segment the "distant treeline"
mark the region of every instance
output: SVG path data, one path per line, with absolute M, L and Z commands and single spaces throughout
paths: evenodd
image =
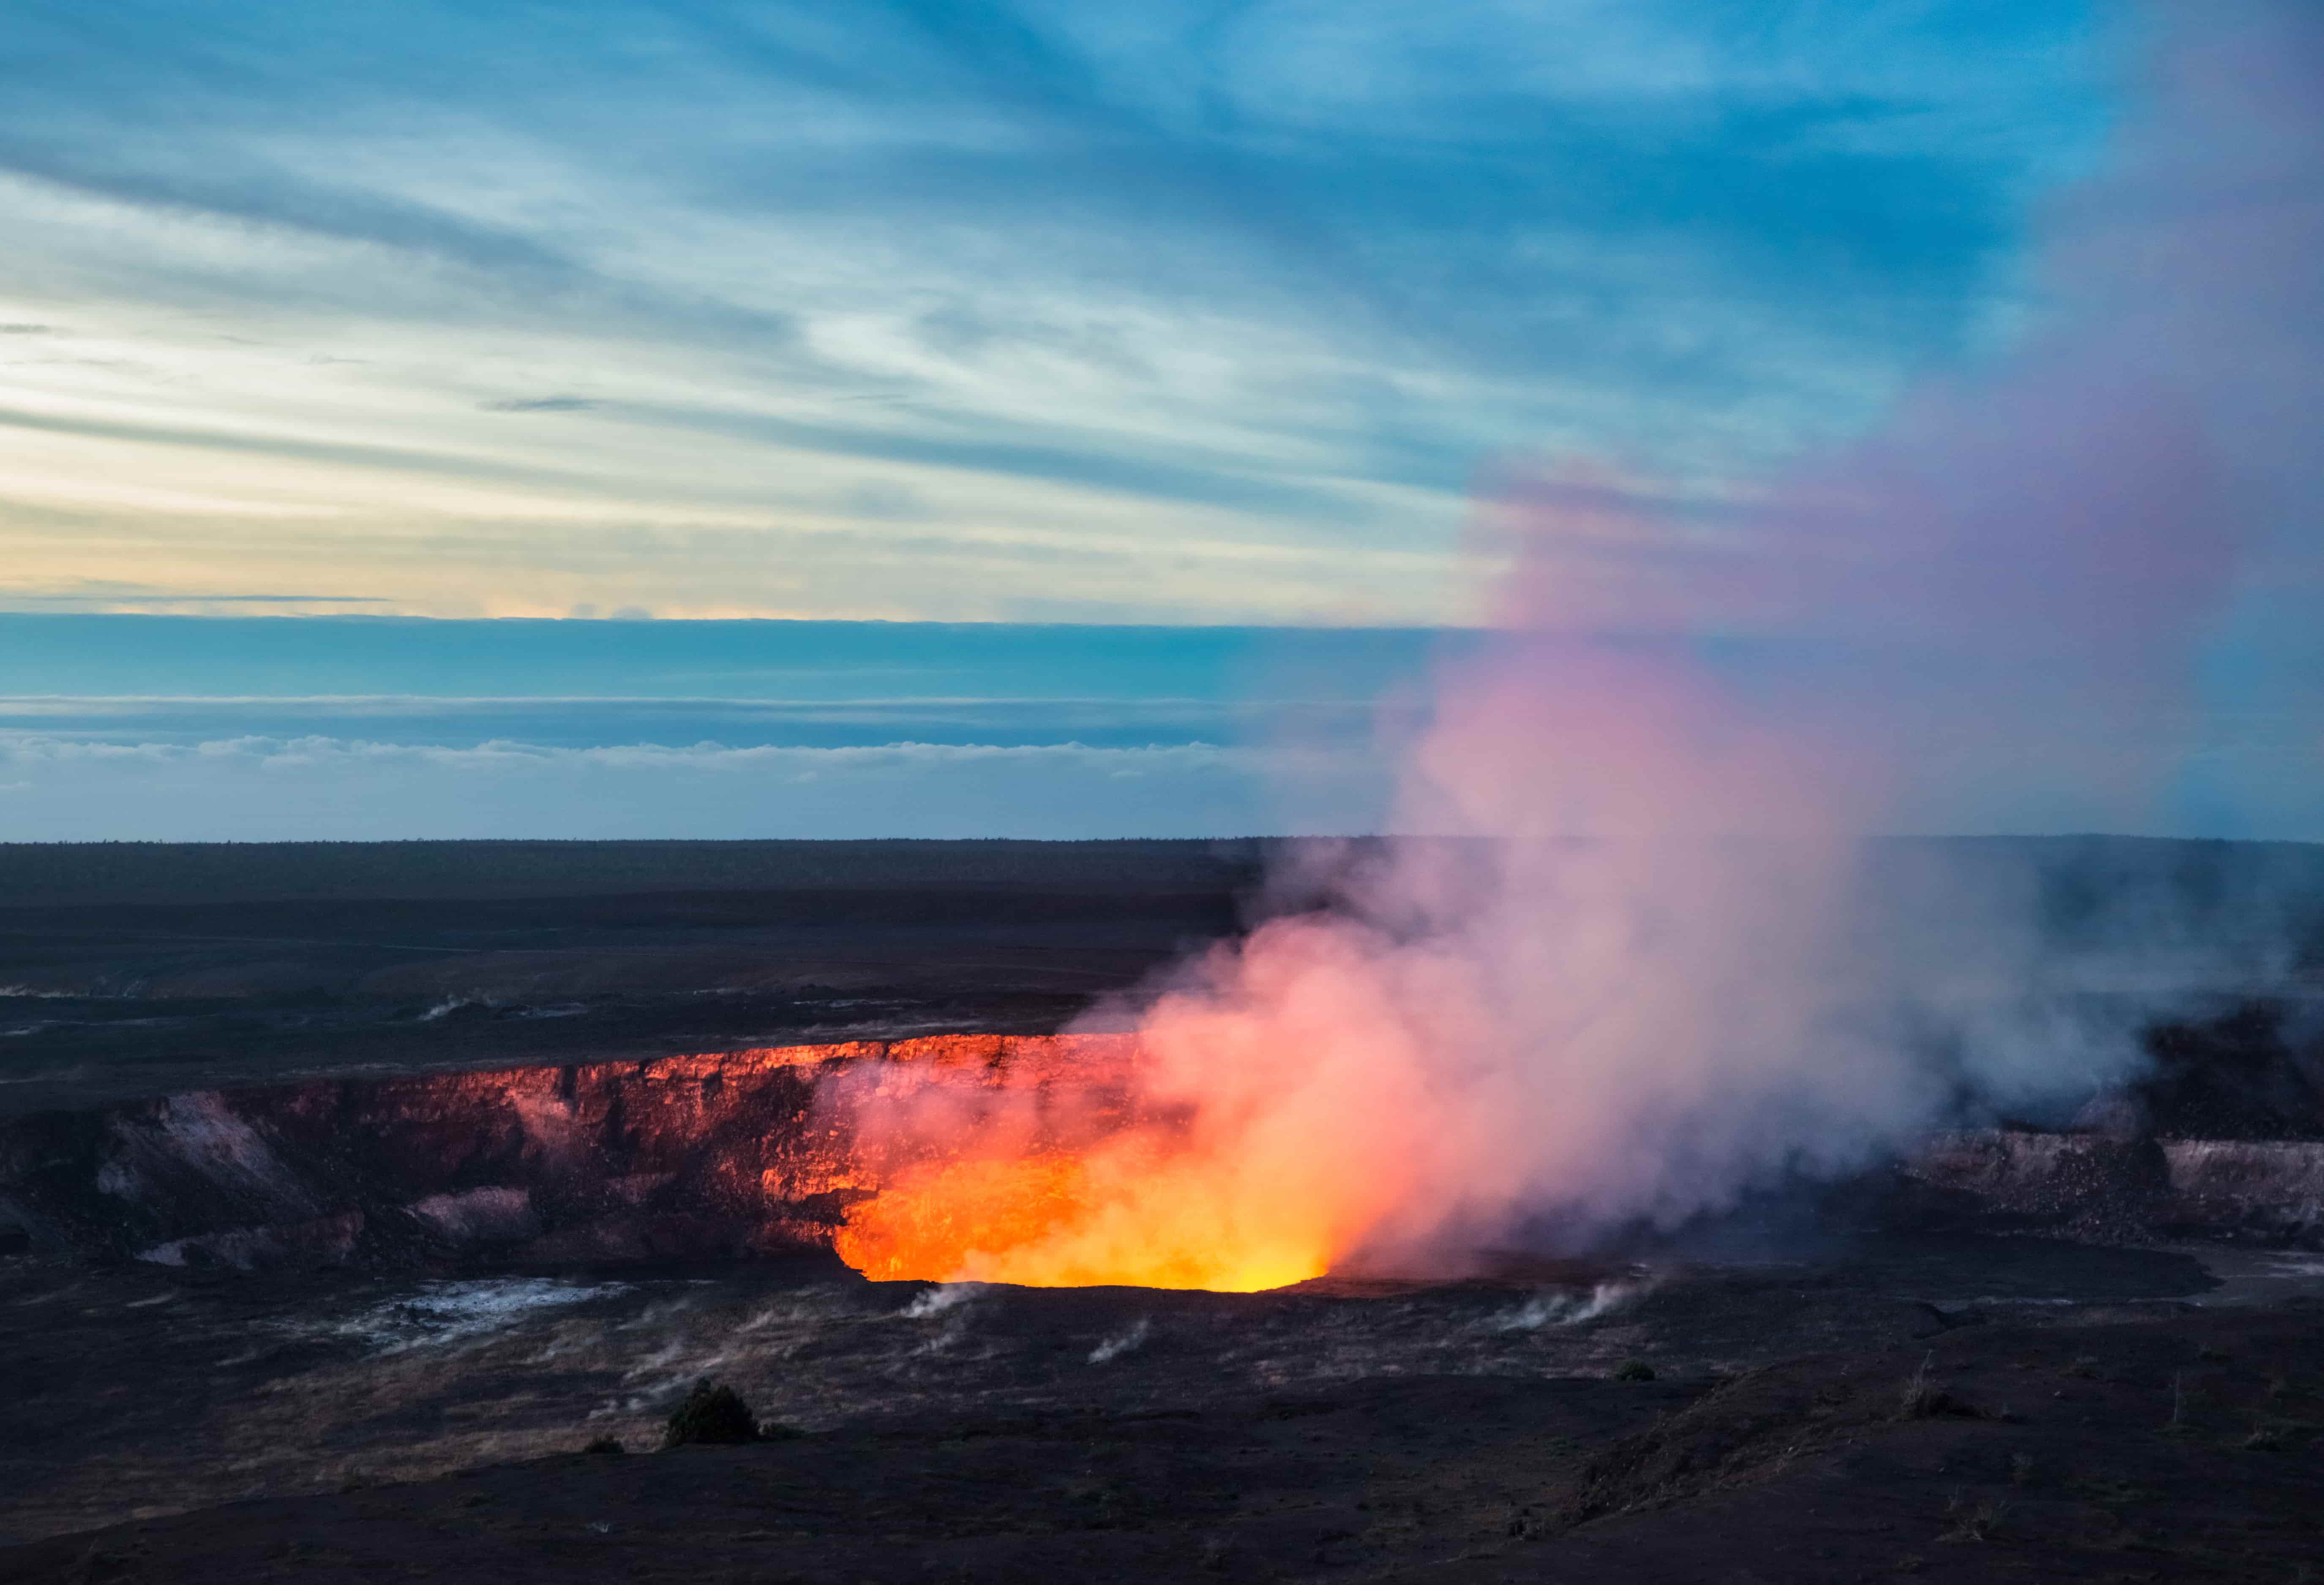
M 436 841 L 248 843 L 0 843 L 0 905 L 170 903 L 267 898 L 503 898 L 621 893 L 815 889 L 1140 885 L 1231 889 L 1252 883 L 1261 872 L 1269 841 L 1246 839 L 1047 842 L 1021 840 L 700 841 Z

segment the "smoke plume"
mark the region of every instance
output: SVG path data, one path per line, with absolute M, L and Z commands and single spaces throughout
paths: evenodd
M 2209 727 L 2195 659 L 2227 614 L 2264 626 L 2272 586 L 2315 587 L 2324 362 L 2324 29 L 2301 8 L 2153 6 L 2129 114 L 2104 170 L 2046 210 L 2033 286 L 2048 306 L 2005 364 L 1913 392 L 1877 434 L 1707 507 L 1610 468 L 1563 468 L 1513 482 L 1486 515 L 1487 548 L 1502 566 L 1492 639 L 1440 669 L 1424 719 L 1403 742 L 1397 829 L 1429 834 L 1351 848 L 1297 883 L 1323 905 L 1273 920 L 1188 970 L 1139 1018 L 1139 1127 L 1072 1156 L 1047 1184 L 1051 1209 L 1012 1245 L 971 1249 L 964 1276 L 1019 1281 L 1166 1280 L 1242 1287 L 1368 1263 L 1413 1270 L 1516 1237 L 1680 1223 L 1786 1175 L 1848 1171 L 1978 1107 L 2037 1109 L 2131 1071 L 2140 1022 L 2202 976 L 2158 914 L 2103 908 L 2069 930 L 2044 913 L 2035 869 L 1867 840 L 1913 825 L 1951 788 L 2008 786 L 2027 825 L 2166 828 Z

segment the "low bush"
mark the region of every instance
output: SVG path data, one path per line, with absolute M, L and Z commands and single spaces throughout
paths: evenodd
M 1915 1373 L 1903 1383 L 1896 1416 L 1903 1420 L 1946 1417 L 1981 1419 L 1992 1417 L 1935 1384 L 1930 1376 L 1933 1355 L 1925 1358 Z
M 707 1377 L 700 1378 L 668 1419 L 664 1447 L 671 1448 L 687 1444 L 735 1445 L 760 1440 L 759 1427 L 749 1406 L 731 1387 L 714 1383 Z

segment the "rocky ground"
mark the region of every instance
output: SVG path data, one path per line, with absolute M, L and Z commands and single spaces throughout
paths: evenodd
M 1809 1580 L 1887 1578 L 2298 1580 L 2324 1545 L 2324 1258 L 2227 1249 L 2127 1249 L 2024 1239 L 1895 1239 L 1793 1261 L 1545 1267 L 1454 1286 L 1339 1285 L 1259 1295 L 875 1285 L 816 1258 L 675 1272 L 391 1280 L 69 1267 L 20 1256 L 0 1279 L 4 1516 L 0 1580 L 501 1580 L 1539 1579 Z M 700 1376 L 733 1383 L 760 1415 L 801 1434 L 753 1446 L 657 1448 L 669 1409 Z
M 2081 1135 L 1987 1131 L 1950 1140 L 1914 1174 L 1785 1202 L 1591 1263 L 1502 1259 L 1464 1283 L 1338 1280 L 1250 1295 L 869 1283 L 821 1254 L 667 1263 L 670 1250 L 759 1247 L 719 1231 L 728 1181 L 761 1184 L 767 1120 L 800 1114 L 778 1063 L 757 1091 L 673 1055 L 973 1030 L 1039 1035 L 1263 909 L 1256 848 L 1152 843 L 1105 852 L 1029 844 L 743 844 L 643 854 L 646 843 L 275 852 L 0 851 L 0 1580 L 2311 1580 L 2324 1573 L 2324 1261 L 2313 1253 L 2324 1000 L 2236 997 L 2151 1037 L 2151 1079 Z M 659 1449 L 665 1417 L 702 1377 L 731 1384 L 782 1436 L 750 1445 Z M 290 1213 L 372 1230 L 235 1265 L 247 1242 L 189 1238 Z M 677 1206 L 693 1230 L 633 1227 Z M 2190 1239 L 2188 1217 L 2242 1241 Z

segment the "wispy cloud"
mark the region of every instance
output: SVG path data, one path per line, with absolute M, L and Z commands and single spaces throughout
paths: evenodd
M 59 327 L 0 352 L 15 447 L 0 482 L 0 545 L 21 577 L 57 583 L 125 559 L 170 566 L 173 588 L 312 587 L 447 615 L 641 606 L 658 613 L 1434 619 L 1460 608 L 1445 573 L 1478 462 L 1513 446 L 1632 452 L 1702 486 L 1868 417 L 1913 367 L 1974 352 L 2008 318 L 2018 213 L 2102 118 L 2080 49 L 2080 0 L 2010 6 L 1804 1 L 1741 22 L 1708 0 L 1269 1 L 1228 9 L 990 0 L 865 5 L 616 0 L 569 28 L 536 13 L 421 3 L 387 12 L 250 0 L 203 10 L 26 0 L 10 14 L 17 91 L 0 113 L 0 199 L 12 216 L 0 299 L 9 326 Z
M 194 591 L 161 587 L 128 579 L 80 578 L 60 584 L 0 582 L 0 613 L 75 613 L 92 610 L 112 613 L 195 614 L 245 614 L 254 608 L 272 614 L 342 613 L 352 607 L 374 607 L 390 604 L 383 596 L 305 593 L 254 592 L 215 589 Z
M 529 399 L 511 399 L 478 403 L 480 410 L 515 413 L 585 411 L 601 405 L 596 400 L 572 396 L 551 396 Z
M 463 748 L 326 737 L 217 739 L 197 743 L 110 742 L 0 732 L 0 784 L 11 840 L 57 841 L 139 838 L 177 841 L 505 837 L 724 837 L 1229 835 L 1288 829 L 1364 830 L 1379 819 L 1378 773 L 1366 756 L 1307 751 L 1251 751 L 1194 743 L 1115 750 L 1069 743 L 1013 747 L 912 743 L 825 749 L 638 745 L 572 749 L 499 741 Z
M 118 588 L 104 593 L 45 593 L 35 590 L 6 592 L 0 599 L 23 607 L 97 605 L 115 611 L 124 605 L 160 607 L 180 605 L 355 605 L 384 604 L 381 597 L 308 594 L 184 594 L 134 588 Z

